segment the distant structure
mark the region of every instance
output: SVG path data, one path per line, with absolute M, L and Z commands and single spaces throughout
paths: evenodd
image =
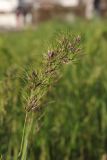
M 7 28 L 11 27 L 15 27 L 19 28 L 24 26 L 27 25 L 36 24 L 43 21 L 51 19 L 54 17 L 70 21 L 72 20 L 73 15 L 83 16 L 87 18 L 88 19 L 92 19 L 94 15 L 105 16 L 107 16 L 107 0 L 0 0 L 0 26 L 1 28 L 5 27 Z
M 33 7 L 33 22 L 36 23 L 50 19 L 54 17 L 62 19 L 67 19 L 68 21 L 72 20 L 73 14 L 74 13 L 78 15 L 81 15 L 81 12 L 83 16 L 83 14 L 81 8 L 80 6 L 79 8 L 80 0 L 39 0 L 38 3 L 38 5 L 35 5 L 34 9 Z
M 1 28 L 8 27 L 6 28 L 12 27 L 16 27 L 17 24 L 15 14 L 14 13 L 18 5 L 18 0 L 0 0 L 0 26 Z
M 0 0 L 0 28 L 14 28 L 23 27 L 25 23 L 31 23 L 32 19 L 31 21 L 32 17 L 31 15 L 30 12 L 31 14 L 31 9 L 33 4 L 33 0 Z
M 19 0 L 19 4 L 16 11 L 16 14 L 19 25 L 20 25 L 20 21 L 23 17 L 23 25 L 28 25 L 32 24 L 32 10 L 33 6 L 35 3 L 35 1 L 33 0 Z
M 95 16 L 106 16 L 107 14 L 107 0 L 38 0 L 40 1 L 35 0 L 35 2 L 34 2 L 35 4 L 33 10 L 33 20 L 34 24 L 35 22 L 39 23 L 38 22 L 50 19 L 54 17 L 59 17 L 63 19 L 66 19 L 71 20 L 72 18 L 73 12 L 76 15 L 86 17 L 87 19 L 91 19 Z M 39 3 L 35 3 L 36 2 L 38 2 Z
M 79 2 L 79 0 L 58 0 L 60 1 L 56 1 L 56 2 L 65 7 L 70 7 L 70 6 L 74 7 L 78 6 Z
M 100 5 L 101 15 L 103 16 L 107 16 L 107 0 L 101 0 Z
M 9 12 L 13 12 L 18 5 L 18 0 L 0 0 L 0 13 Z
M 107 16 L 107 0 L 82 0 L 82 2 L 85 6 L 85 15 L 87 19 L 91 19 L 95 16 L 93 15 L 100 16 Z

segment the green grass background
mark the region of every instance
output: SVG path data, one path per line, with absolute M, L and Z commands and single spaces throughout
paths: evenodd
M 73 35 L 81 35 L 82 39 L 81 44 L 84 56 L 81 55 L 75 64 L 67 65 L 63 70 L 61 74 L 62 76 L 60 80 L 53 87 L 46 98 L 47 100 L 44 105 L 45 109 L 45 115 L 39 120 L 35 121 L 35 125 L 33 127 L 31 136 L 29 137 L 28 160 L 96 160 L 101 159 L 101 156 L 107 152 L 107 26 L 107 22 L 99 20 L 100 21 L 85 22 L 79 20 L 73 24 L 66 24 L 62 22 L 51 21 L 41 25 L 36 29 L 30 29 L 19 32 L 14 32 L 0 33 L 0 153 L 4 160 L 16 160 L 20 145 L 25 113 L 23 99 L 24 99 L 23 90 L 25 83 L 23 80 L 26 73 L 30 68 L 36 69 L 41 67 L 42 55 L 48 51 L 49 47 L 53 43 L 60 32 L 67 33 Z

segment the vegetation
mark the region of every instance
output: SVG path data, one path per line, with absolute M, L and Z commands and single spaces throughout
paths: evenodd
M 42 66 L 41 62 L 43 58 L 42 55 L 47 53 L 47 50 L 51 51 L 51 56 L 53 49 L 56 51 L 57 43 L 50 45 L 55 41 L 59 32 L 64 33 L 61 35 L 68 38 L 77 35 L 81 35 L 82 51 L 83 51 L 74 62 L 76 64 L 69 64 L 65 67 L 61 69 L 59 75 L 55 79 L 56 81 L 60 77 L 59 81 L 55 82 L 53 87 L 49 88 L 47 95 L 43 99 L 43 103 L 41 104 L 41 108 L 46 108 L 41 110 L 40 115 L 34 117 L 33 124 L 28 139 L 27 160 L 63 160 L 96 160 L 101 159 L 101 156 L 107 152 L 107 106 L 106 108 L 107 100 L 107 76 L 106 69 L 107 65 L 106 61 L 107 57 L 106 53 L 107 49 L 107 35 L 106 22 L 97 21 L 95 22 L 79 22 L 72 24 L 67 24 L 55 22 L 49 22 L 41 26 L 35 30 L 30 29 L 26 31 L 13 33 L 1 33 L 0 40 L 0 149 L 1 159 L 12 160 L 16 160 L 20 150 L 21 139 L 23 134 L 23 128 L 26 111 L 25 110 L 26 100 L 29 101 L 26 94 L 32 94 L 28 89 L 26 92 L 27 83 L 29 87 L 29 81 L 25 81 L 33 74 L 35 77 L 35 70 L 40 74 L 42 70 L 46 72 L 46 68 Z M 26 109 L 26 110 L 31 111 L 32 107 L 29 108 L 29 104 Z M 46 78 L 46 81 L 50 77 L 50 73 Z M 50 56 L 50 52 L 48 52 L 48 56 Z M 32 114 L 32 112 L 28 112 L 28 114 Z M 29 118 L 27 123 L 30 123 Z

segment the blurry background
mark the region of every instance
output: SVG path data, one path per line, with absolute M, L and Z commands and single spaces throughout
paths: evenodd
M 18 28 L 23 27 L 26 25 L 35 25 L 42 21 L 48 20 L 56 17 L 64 20 L 72 21 L 72 20 L 74 17 L 74 15 L 85 17 L 85 18 L 90 19 L 94 17 L 96 15 L 102 16 L 106 16 L 107 14 L 107 1 L 105 0 L 61 0 L 0 0 L 0 27 L 8 28 L 11 27 Z
M 46 107 L 45 114 L 40 120 L 36 121 L 29 140 L 28 153 L 28 160 L 107 160 L 107 70 L 107 19 L 107 0 L 0 0 L 0 156 L 2 156 L 3 160 L 17 160 L 17 156 L 19 151 L 25 115 L 23 99 L 23 89 L 25 85 L 23 81 L 25 73 L 30 68 L 36 69 L 41 67 L 42 55 L 47 52 L 52 43 L 56 40 L 57 34 L 61 33 L 65 34 L 78 35 L 78 34 L 82 36 L 81 45 L 84 56 L 83 56 L 73 64 L 66 66 L 63 71 L 63 75 L 59 81 L 51 90 L 47 96 L 47 100 L 45 104 L 42 104 Z

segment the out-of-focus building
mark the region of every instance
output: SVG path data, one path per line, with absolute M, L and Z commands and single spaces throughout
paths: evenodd
M 72 15 L 83 16 L 87 18 L 87 19 L 91 19 L 95 16 L 103 16 L 107 14 L 107 0 L 37 0 L 34 1 L 35 4 L 33 10 L 33 20 L 34 24 L 35 22 L 39 23 L 38 22 L 50 19 L 54 17 L 71 20 L 72 19 Z
M 107 0 L 82 0 L 83 5 L 84 3 L 85 9 L 85 15 L 87 19 L 91 19 L 95 16 L 93 15 L 98 16 L 104 16 L 102 17 L 107 16 Z
M 107 16 L 107 0 L 101 0 L 100 7 L 102 17 L 103 16 Z
M 72 21 L 72 20 L 74 17 L 74 15 L 81 16 L 83 16 L 89 19 L 93 18 L 94 15 L 101 15 L 106 16 L 107 14 L 107 0 L 0 0 L 0 27 L 17 27 L 19 28 L 25 26 L 25 25 L 36 24 L 40 22 L 54 18 L 55 17 L 64 20 Z
M 10 28 L 14 28 L 18 27 L 16 28 L 23 27 L 25 23 L 26 22 L 31 23 L 31 14 L 27 14 L 30 13 L 31 13 L 31 9 L 34 2 L 33 0 L 0 0 L 0 28 L 6 28 L 6 29 Z
M 19 26 L 20 24 L 20 20 L 22 16 L 23 18 L 23 26 L 27 25 L 31 25 L 32 23 L 32 8 L 33 8 L 36 1 L 37 0 L 19 0 L 19 4 L 16 11 L 16 15 L 19 22 Z
M 18 0 L 0 0 L 0 13 L 9 12 L 10 12 L 14 11 L 18 4 Z
M 63 19 L 69 19 L 69 21 L 72 17 L 72 13 L 78 14 L 81 15 L 80 13 L 82 13 L 81 7 L 79 7 L 79 1 L 81 0 L 0 0 L 0 27 L 21 27 L 25 25 L 26 24 L 31 24 L 33 21 L 34 25 L 36 23 L 50 19 L 54 17 L 59 17 Z
M 18 0 L 0 0 L 0 27 L 16 27 L 17 23 L 16 25 L 17 21 L 16 23 L 16 18 L 14 13 L 18 5 Z
M 80 0 L 39 0 L 38 3 L 36 3 L 35 7 L 33 9 L 33 20 L 34 24 L 36 21 L 37 23 L 41 21 L 44 21 L 50 19 L 54 17 L 62 19 L 68 19 L 66 20 L 70 21 L 70 18 L 72 22 L 73 15 L 77 15 L 82 16 L 84 15 L 84 9 L 80 2 Z

